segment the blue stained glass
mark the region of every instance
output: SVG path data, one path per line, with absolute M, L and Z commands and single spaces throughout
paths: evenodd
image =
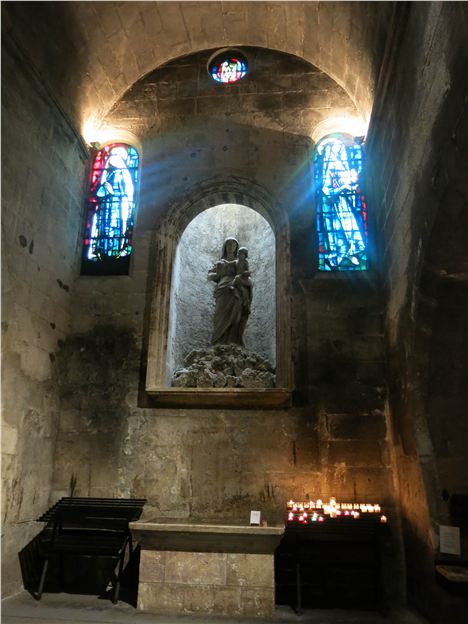
M 317 222 L 319 253 L 319 270 L 332 271 L 367 270 L 367 208 L 365 198 L 360 188 L 360 177 L 363 167 L 363 154 L 361 145 L 350 137 L 333 135 L 325 138 L 317 144 L 314 161 L 317 214 Z
M 131 146 L 121 143 L 114 143 L 103 148 L 95 154 L 91 173 L 90 186 L 88 198 L 88 211 L 84 241 L 84 249 L 83 258 L 86 262 L 96 263 L 128 257 L 132 251 L 132 238 L 138 175 L 139 158 L 137 150 Z
M 217 57 L 210 66 L 210 74 L 215 81 L 223 83 L 229 83 L 238 81 L 246 75 L 247 69 L 247 64 L 245 59 L 241 58 L 241 56 L 229 56 Z

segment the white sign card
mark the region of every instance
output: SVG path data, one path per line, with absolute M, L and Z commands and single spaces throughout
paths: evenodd
M 260 525 L 261 513 L 260 511 L 251 511 L 250 514 L 250 525 Z
M 440 545 L 439 548 L 441 553 L 457 555 L 461 555 L 460 536 L 460 531 L 459 527 L 448 526 L 444 525 L 440 525 L 439 528 Z

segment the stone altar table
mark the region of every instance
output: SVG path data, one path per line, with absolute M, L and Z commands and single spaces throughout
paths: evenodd
M 131 534 L 141 547 L 141 553 L 138 598 L 138 608 L 155 613 L 174 614 L 188 613 L 267 617 L 273 614 L 275 599 L 274 574 L 274 551 L 284 533 L 284 527 L 262 527 L 254 526 L 190 523 L 186 521 L 166 521 L 139 521 L 130 523 Z

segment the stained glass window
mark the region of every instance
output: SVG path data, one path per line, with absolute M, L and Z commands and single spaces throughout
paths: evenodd
M 316 147 L 314 162 L 317 215 L 319 270 L 330 271 L 366 270 L 368 266 L 367 247 L 367 210 L 366 201 L 360 186 L 360 179 L 363 169 L 363 152 L 361 143 L 346 135 L 331 135 L 321 140 Z
M 236 51 L 229 51 L 218 54 L 209 64 L 209 72 L 211 76 L 215 81 L 223 83 L 230 83 L 238 81 L 246 75 L 247 69 L 247 60 L 242 54 Z
M 135 148 L 123 143 L 114 143 L 104 147 L 95 154 L 92 166 L 87 203 L 87 215 L 83 247 L 82 274 L 127 274 L 132 247 L 132 240 L 136 195 L 139 173 L 139 155 Z

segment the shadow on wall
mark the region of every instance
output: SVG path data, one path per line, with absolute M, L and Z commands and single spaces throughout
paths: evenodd
M 54 377 L 60 396 L 60 421 L 56 444 L 54 480 L 52 486 L 52 497 L 69 496 L 72 488 L 71 475 L 74 480 L 74 496 L 116 496 L 123 493 L 117 491 L 120 451 L 127 424 L 127 395 L 139 373 L 139 355 L 134 334 L 128 328 L 98 325 L 88 332 L 71 336 L 63 342 L 55 362 Z
M 454 615 L 458 604 L 448 591 L 442 591 L 435 585 L 434 558 L 439 555 L 437 546 L 421 536 L 426 536 L 439 524 L 456 524 L 450 517 L 444 493 L 467 494 L 467 482 L 466 372 L 463 364 L 466 359 L 468 330 L 467 297 L 467 189 L 466 185 L 468 122 L 466 83 L 467 60 L 463 21 L 453 19 L 458 8 L 444 6 L 445 21 L 441 23 L 439 37 L 452 41 L 452 59 L 445 59 L 451 75 L 446 84 L 451 86 L 445 93 L 426 148 L 427 160 L 414 185 L 414 202 L 405 209 L 411 216 L 411 248 L 415 249 L 407 275 L 414 276 L 395 334 L 398 338 L 390 355 L 389 378 L 392 388 L 390 404 L 396 441 L 399 445 L 399 474 L 407 556 L 409 597 L 432 622 L 457 622 L 465 620 Z M 468 544 L 462 534 L 462 558 L 466 560 Z M 399 172 L 407 163 L 398 154 Z M 412 108 L 404 111 L 406 119 L 412 120 Z M 465 600 L 464 611 L 465 619 L 468 607 Z M 415 493 L 415 481 L 420 484 Z
M 79 105 L 83 95 L 80 89 L 80 83 L 76 76 L 86 70 L 88 63 L 87 45 L 83 45 L 77 50 L 76 42 L 87 41 L 84 25 L 79 23 L 74 14 L 74 8 L 70 3 L 30 2 L 13 2 L 2 6 L 2 34 L 8 36 L 2 40 L 7 44 L 10 36 L 14 43 L 14 47 L 21 52 L 25 65 L 33 68 L 35 74 L 52 94 L 54 98 L 58 96 L 60 100 L 60 111 L 66 110 L 75 123 L 80 120 Z
M 63 555 L 58 554 L 50 556 L 44 588 L 44 593 L 59 593 L 95 595 L 102 599 L 112 600 L 113 588 L 108 589 L 114 576 L 115 560 L 101 556 L 95 557 L 82 557 L 75 555 Z M 18 553 L 24 589 L 36 599 L 42 571 L 45 559 L 45 548 L 52 532 L 46 527 Z M 140 547 L 137 545 L 123 572 L 119 600 L 136 607 L 139 577 Z

